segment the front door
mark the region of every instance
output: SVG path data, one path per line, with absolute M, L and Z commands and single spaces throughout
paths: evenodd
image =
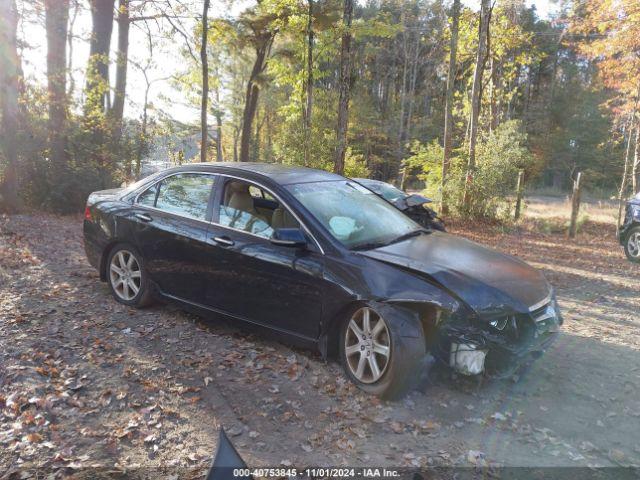
M 246 321 L 263 325 L 309 339 L 317 339 L 322 315 L 323 266 L 323 255 L 312 247 L 306 250 L 274 245 L 269 240 L 275 228 L 300 228 L 299 223 L 281 202 L 262 187 L 231 178 L 226 178 L 213 215 L 213 222 L 208 233 L 211 248 L 205 290 L 205 298 L 208 306 Z

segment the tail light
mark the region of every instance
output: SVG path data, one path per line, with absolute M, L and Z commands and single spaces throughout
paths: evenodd
M 85 208 L 84 217 L 85 220 L 92 221 L 92 216 L 89 205 L 88 204 Z

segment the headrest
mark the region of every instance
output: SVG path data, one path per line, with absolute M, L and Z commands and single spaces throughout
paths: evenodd
M 234 209 L 250 213 L 254 211 L 253 204 L 253 199 L 249 193 L 247 188 L 247 191 L 236 191 L 232 193 L 228 203 L 228 206 Z

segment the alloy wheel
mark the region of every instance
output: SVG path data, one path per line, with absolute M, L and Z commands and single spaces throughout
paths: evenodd
M 640 232 L 633 232 L 629 237 L 627 241 L 627 248 L 629 253 L 632 257 L 636 258 L 640 257 Z
M 113 256 L 109 267 L 110 271 L 110 280 L 114 291 L 119 298 L 126 301 L 130 301 L 134 299 L 140 290 L 141 286 L 142 274 L 138 261 L 132 252 L 125 250 L 120 250 Z
M 348 367 L 358 381 L 369 384 L 378 381 L 382 376 L 388 366 L 391 354 L 391 345 L 389 332 L 384 319 L 373 310 L 367 307 L 363 307 L 355 312 L 351 318 L 347 327 L 344 342 L 345 354 Z

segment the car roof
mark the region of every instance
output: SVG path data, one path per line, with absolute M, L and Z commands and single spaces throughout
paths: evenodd
M 304 167 L 270 163 L 246 162 L 210 162 L 208 163 L 191 163 L 177 167 L 172 171 L 191 170 L 195 169 L 198 170 L 225 173 L 234 173 L 251 172 L 266 177 L 279 184 L 284 185 L 315 182 L 344 180 L 345 178 L 336 174 L 322 170 Z

